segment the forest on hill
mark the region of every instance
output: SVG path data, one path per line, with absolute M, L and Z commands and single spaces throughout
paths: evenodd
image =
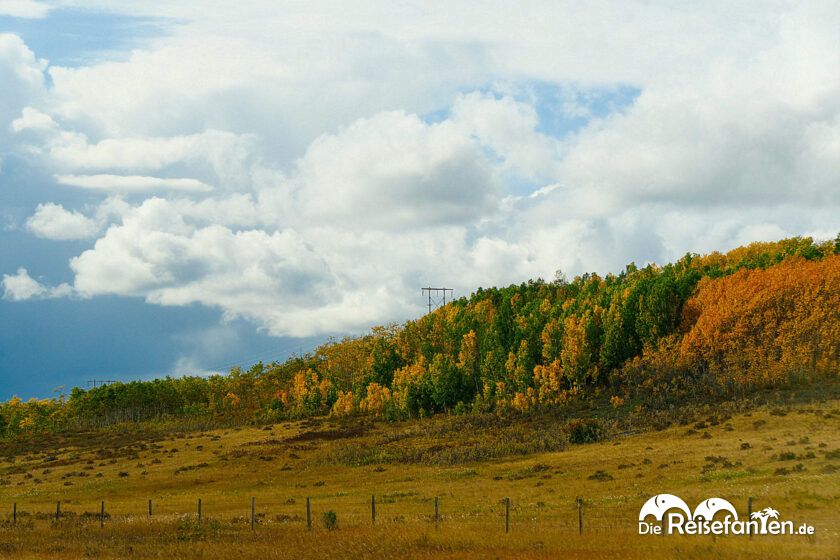
M 762 388 L 786 386 L 837 375 L 840 370 L 840 235 L 834 241 L 816 242 L 809 237 L 751 244 L 725 253 L 689 254 L 672 264 L 638 267 L 631 263 L 618 275 L 583 274 L 567 282 L 561 275 L 551 282 L 536 280 L 501 288 L 483 288 L 406 324 L 375 327 L 366 335 L 323 344 L 312 353 L 277 363 L 258 363 L 247 369 L 233 368 L 227 375 L 190 376 L 111 384 L 50 399 L 10 400 L 0 405 L 0 437 L 24 436 L 155 419 L 202 418 L 241 422 L 266 422 L 322 415 L 367 415 L 393 420 L 422 417 L 442 412 L 461 414 L 473 412 L 530 413 L 565 407 L 587 400 L 609 401 L 616 407 L 652 408 L 740 396 Z

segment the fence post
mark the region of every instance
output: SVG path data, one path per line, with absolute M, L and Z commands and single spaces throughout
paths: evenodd
M 311 510 L 310 503 L 310 499 L 308 496 L 306 499 L 306 512 L 307 526 L 308 530 L 312 530 Z
M 505 532 L 509 534 L 510 526 L 510 498 L 506 496 L 505 501 Z
M 251 530 L 253 531 L 255 528 L 255 497 L 251 497 Z
M 372 522 L 372 526 L 375 526 L 376 520 L 376 509 L 375 496 L 371 495 L 371 510 Z
M 105 508 L 105 504 L 104 500 L 101 501 L 100 516 L 100 528 L 104 527 Z
M 198 523 L 201 524 L 202 520 L 202 499 L 198 497 Z
M 578 512 L 579 530 L 579 534 L 582 535 L 583 531 L 583 502 L 582 498 L 578 497 L 576 501 L 577 501 Z
M 16 502 L 14 503 L 13 504 L 13 526 L 16 526 L 17 512 L 17 506 Z
M 435 506 L 434 519 L 435 529 L 437 529 L 439 524 L 439 497 L 435 495 L 435 500 L 434 502 Z
M 748 496 L 748 502 L 747 531 L 750 539 L 752 539 L 753 535 L 750 524 L 752 515 L 753 505 L 753 498 Z
M 148 502 L 148 516 L 152 518 L 153 512 L 152 499 L 149 499 Z
M 56 505 L 55 520 L 58 521 L 60 517 L 60 501 L 57 501 Z

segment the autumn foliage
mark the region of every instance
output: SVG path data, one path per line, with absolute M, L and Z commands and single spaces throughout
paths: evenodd
M 237 419 L 244 421 L 359 414 L 391 419 L 426 416 L 440 412 L 535 411 L 564 406 L 582 399 L 602 399 L 616 407 L 642 402 L 653 406 L 692 399 L 724 397 L 765 387 L 804 382 L 819 376 L 837 376 L 840 362 L 840 240 L 817 243 L 809 238 L 794 238 L 772 243 L 754 243 L 723 254 L 687 255 L 672 264 L 639 268 L 632 263 L 618 275 L 584 274 L 567 283 L 560 274 L 554 282 L 538 280 L 502 288 L 479 289 L 469 298 L 461 298 L 423 317 L 398 326 L 376 327 L 366 336 L 328 342 L 307 356 L 294 356 L 283 363 L 257 364 L 245 371 L 235 367 L 228 375 L 160 379 L 148 382 L 119 383 L 85 391 L 75 388 L 68 398 L 25 402 L 15 399 L 0 406 L 0 434 L 6 435 L 165 417 L 194 417 Z
M 696 293 L 685 305 L 683 316 L 685 333 L 679 344 L 679 355 L 682 366 L 697 373 L 713 375 L 740 386 L 751 387 L 782 381 L 795 377 L 837 373 L 840 355 L 840 256 L 832 256 L 820 261 L 807 261 L 801 258 L 792 258 L 765 270 L 742 270 L 726 278 L 700 280 Z

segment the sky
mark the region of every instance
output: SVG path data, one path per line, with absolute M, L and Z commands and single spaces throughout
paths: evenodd
M 210 372 L 308 351 L 329 337 L 359 334 L 377 324 L 407 321 L 425 312 L 421 286 L 446 285 L 459 298 L 481 288 L 564 274 L 620 272 L 627 263 L 667 262 L 682 256 L 797 235 L 834 239 L 840 229 L 840 8 L 839 2 L 621 1 L 431 2 L 100 0 L 0 0 L 0 398 L 50 396 L 95 379 L 127 380 Z

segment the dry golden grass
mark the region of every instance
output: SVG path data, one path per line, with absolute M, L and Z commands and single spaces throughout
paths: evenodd
M 128 442 L 104 449 L 102 441 L 68 440 L 66 446 L 21 453 L 0 465 L 0 556 L 23 558 L 391 558 L 726 558 L 840 558 L 840 400 L 794 406 L 788 411 L 761 409 L 710 425 L 681 426 L 548 453 L 445 466 L 393 463 L 349 467 L 335 460 L 348 446 L 373 447 L 397 440 L 408 446 L 438 446 L 434 431 L 417 430 L 415 425 L 376 424 L 365 430 L 351 430 L 325 422 L 279 424 L 270 429 L 248 427 Z M 637 512 L 647 498 L 658 493 L 678 494 L 691 506 L 708 497 L 728 498 L 745 516 L 747 498 L 752 495 L 756 509 L 773 506 L 783 518 L 816 526 L 816 536 L 709 537 L 637 536 Z M 321 526 L 321 515 L 329 509 L 337 513 L 338 528 L 330 532 Z M 584 535 L 578 535 L 576 499 L 584 497 Z M 504 497 L 511 497 L 511 533 L 504 534 Z M 440 496 L 441 521 L 438 530 L 433 523 L 434 497 Z M 311 498 L 314 528 L 306 531 L 306 497 Z M 257 527 L 250 531 L 250 497 L 256 497 Z M 96 515 L 104 498 L 109 516 L 101 529 Z M 377 496 L 377 524 L 371 528 L 370 496 Z M 8 524 L 13 501 L 18 504 L 18 527 Z M 50 518 L 59 499 L 64 516 L 57 522 Z M 197 498 L 203 499 L 203 524 L 196 521 Z M 147 517 L 147 500 L 153 499 L 154 516 Z M 439 436 L 458 442 L 459 436 Z

